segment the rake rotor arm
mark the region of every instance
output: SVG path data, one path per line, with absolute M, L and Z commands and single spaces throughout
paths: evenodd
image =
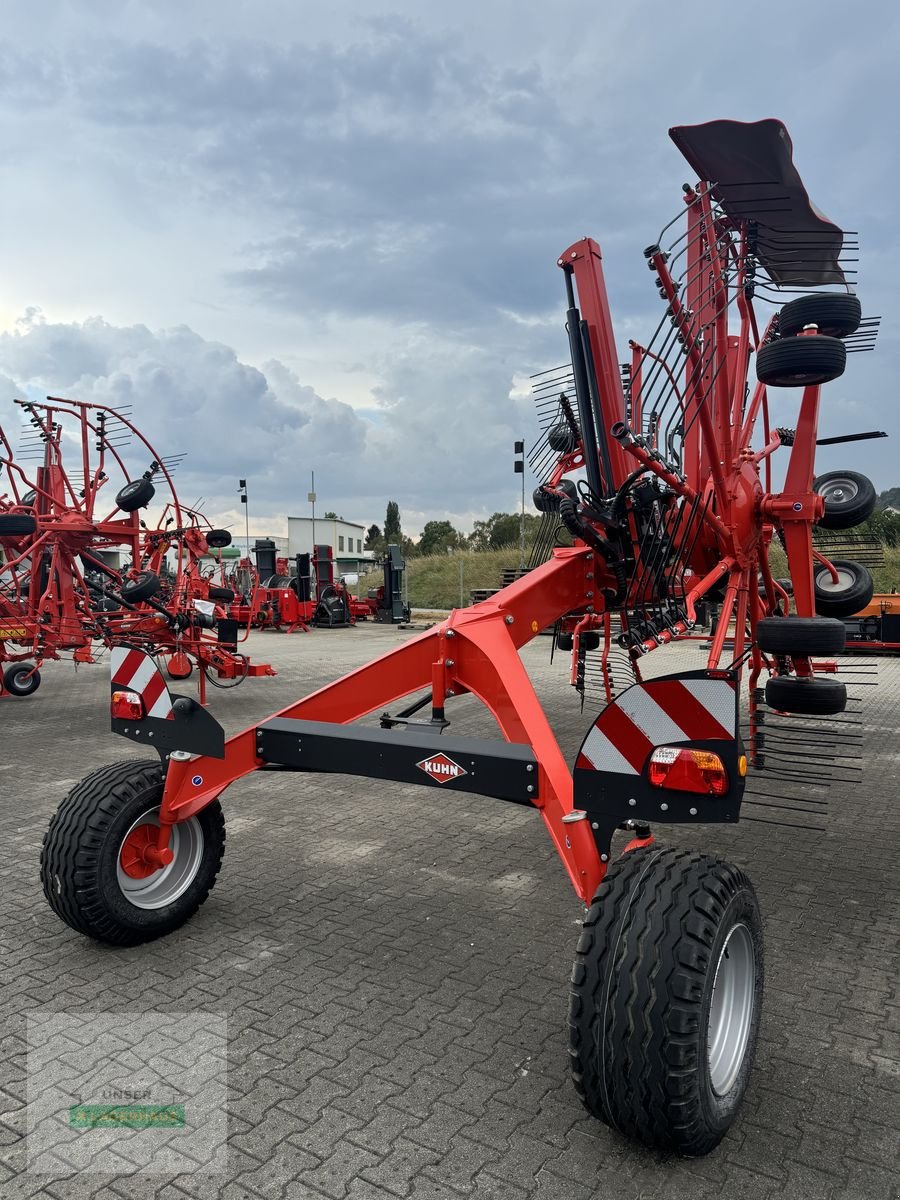
M 600 245 L 591 238 L 584 238 L 568 247 L 558 259 L 558 264 L 565 272 L 569 294 L 573 278 L 580 308 L 579 350 L 586 358 L 589 353 L 596 380 L 596 393 L 590 399 L 593 425 L 602 444 L 601 456 L 609 476 L 604 481 L 607 490 L 596 494 L 611 494 L 618 490 L 628 473 L 628 464 L 620 448 L 609 437 L 609 431 L 616 422 L 625 419 L 625 402 L 620 375 L 611 313 L 604 278 Z M 570 329 L 569 334 L 571 344 L 574 331 Z M 579 395 L 579 409 L 582 402 Z

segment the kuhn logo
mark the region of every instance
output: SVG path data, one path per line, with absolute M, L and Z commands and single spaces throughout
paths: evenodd
M 442 784 L 469 774 L 466 770 L 443 753 L 419 761 L 416 765 L 438 784 Z

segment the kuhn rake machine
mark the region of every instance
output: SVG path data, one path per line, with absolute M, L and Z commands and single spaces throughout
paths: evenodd
M 26 418 L 18 454 L 0 428 L 0 468 L 4 490 L 0 495 L 0 695 L 25 697 L 38 689 L 42 663 L 71 654 L 75 662 L 92 662 L 99 649 L 123 643 L 164 659 L 171 678 L 185 678 L 199 665 L 201 700 L 208 680 L 217 686 L 233 686 L 248 676 L 275 673 L 237 653 L 238 628 L 223 608 L 234 600 L 233 592 L 216 586 L 201 560 L 213 548 L 228 546 L 232 537 L 179 503 L 171 478 L 180 456 L 163 460 L 133 425 L 125 410 L 49 397 L 45 403 L 18 402 Z M 130 480 L 122 453 L 135 438 L 150 459 L 146 472 Z M 153 500 L 160 484 L 169 495 L 157 528 L 150 528 L 140 515 Z M 74 451 L 79 465 L 73 472 L 65 467 L 63 455 Z M 111 555 L 128 555 L 124 570 L 110 562 Z M 112 497 L 114 476 L 121 475 L 119 490 Z
M 812 551 L 813 524 L 845 518 L 853 504 L 848 489 L 813 480 L 821 386 L 843 372 L 849 342 L 860 337 L 860 312 L 841 265 L 843 234 L 812 207 L 791 160 L 790 140 L 778 121 L 748 124 L 719 122 L 671 131 L 701 181 L 684 189 L 683 233 L 644 252 L 664 309 L 658 332 L 645 348 L 637 345 L 623 385 L 598 243 L 584 238 L 559 257 L 568 300 L 571 389 L 553 399 L 548 442 L 553 459 L 536 500 L 574 539 L 518 581 L 377 660 L 228 739 L 211 716 L 187 697 L 168 697 L 139 653 L 116 661 L 111 700 L 113 730 L 159 751 L 162 759 L 121 763 L 95 772 L 75 787 L 51 822 L 42 857 L 43 885 L 51 908 L 75 930 L 114 944 L 134 944 L 174 930 L 197 910 L 215 882 L 224 849 L 223 791 L 242 776 L 263 769 L 348 773 L 427 786 L 497 798 L 536 808 L 587 911 L 572 973 L 569 1042 L 574 1084 L 589 1110 L 625 1134 L 689 1154 L 704 1154 L 718 1143 L 735 1117 L 751 1072 L 762 998 L 762 925 L 753 887 L 741 869 L 713 857 L 655 844 L 650 821 L 696 825 L 739 820 L 747 763 L 758 737 L 759 680 L 766 672 L 765 702 L 782 712 L 833 715 L 845 705 L 845 687 L 830 676 L 845 640 L 842 621 L 816 615 L 823 574 L 830 599 L 859 585 L 856 570 L 834 571 Z M 569 768 L 517 651 L 546 627 L 559 622 L 577 665 L 588 651 L 611 649 L 611 616 L 634 669 L 634 682 L 600 711 Z M 705 668 L 641 681 L 642 655 L 692 633 L 697 602 L 717 591 L 723 609 Z M 475 695 L 493 715 L 504 739 L 478 740 L 446 733 L 455 696 Z M 768 551 L 774 538 L 786 549 L 794 596 L 771 575 Z M 768 408 L 773 387 L 794 406 L 792 428 L 774 428 Z M 750 736 L 745 748 L 738 718 L 741 674 L 749 676 Z M 773 491 L 770 463 L 777 453 L 787 457 L 784 486 Z M 788 291 L 804 293 L 767 317 L 762 304 Z M 424 695 L 391 714 L 386 707 L 423 688 Z M 372 712 L 382 714 L 379 728 L 355 723 Z M 631 838 L 614 856 L 616 830 Z

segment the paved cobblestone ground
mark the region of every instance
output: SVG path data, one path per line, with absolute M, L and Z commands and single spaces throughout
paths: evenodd
M 343 777 L 255 775 L 225 795 L 228 849 L 218 885 L 196 919 L 166 940 L 128 951 L 94 945 L 63 926 L 45 905 L 38 880 L 38 848 L 49 817 L 69 787 L 88 770 L 138 751 L 106 732 L 106 669 L 50 666 L 34 699 L 0 703 L 0 843 L 3 1040 L 0 1055 L 0 1193 L 5 1199 L 95 1197 L 368 1200 L 486 1197 L 545 1200 L 810 1197 L 888 1200 L 900 1190 L 900 1008 L 898 1004 L 897 812 L 899 663 L 881 661 L 878 687 L 860 686 L 863 769 L 810 790 L 810 805 L 829 808 L 821 833 L 778 825 L 792 810 L 746 809 L 761 818 L 732 827 L 664 830 L 666 838 L 724 854 L 748 868 L 759 890 L 767 927 L 767 984 L 762 1040 L 743 1116 L 717 1151 L 704 1160 L 670 1160 L 632 1146 L 583 1113 L 567 1078 L 565 1031 L 567 982 L 581 911 L 537 815 L 501 802 Z M 57 1180 L 25 1170 L 25 1014 L 78 1011 L 203 1010 L 228 1017 L 229 1150 L 227 1174 L 218 1177 L 80 1174 Z M 372 626 L 303 636 L 255 635 L 251 650 L 277 664 L 280 676 L 212 696 L 212 711 L 233 732 L 409 635 Z M 523 652 L 567 755 L 572 755 L 588 722 L 542 637 Z M 490 722 L 469 700 L 458 701 L 453 732 L 490 733 Z M 653 655 L 657 671 L 685 667 L 698 650 L 684 646 Z

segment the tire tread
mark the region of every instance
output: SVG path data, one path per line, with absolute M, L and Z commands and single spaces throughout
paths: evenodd
M 138 933 L 124 928 L 104 903 L 97 882 L 97 862 L 107 831 L 123 805 L 145 791 L 162 786 L 163 776 L 160 761 L 130 758 L 102 767 L 88 775 L 73 787 L 60 804 L 43 839 L 40 866 L 41 880 L 45 896 L 52 910 L 69 926 L 82 934 L 114 945 L 131 945 L 164 934 L 168 929 Z M 210 818 L 220 833 L 212 878 L 205 890 L 196 893 L 191 915 L 205 902 L 214 884 L 223 858 L 225 834 L 221 807 L 217 803 L 209 806 Z M 179 926 L 187 916 L 176 921 Z

